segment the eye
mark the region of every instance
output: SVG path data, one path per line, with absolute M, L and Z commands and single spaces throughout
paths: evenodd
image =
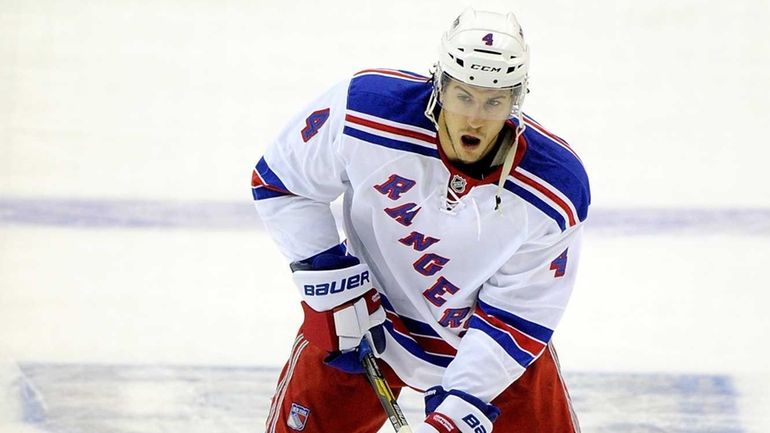
M 496 100 L 491 100 L 487 101 L 487 105 L 491 107 L 497 107 L 501 105 L 501 103 L 499 100 L 495 99 Z
M 471 97 L 465 94 L 458 94 L 457 97 L 459 101 L 464 102 L 470 102 L 472 101 Z

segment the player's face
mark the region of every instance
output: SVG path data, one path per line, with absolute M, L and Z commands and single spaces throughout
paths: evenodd
M 499 134 L 511 112 L 512 95 L 510 90 L 488 89 L 469 85 L 449 79 L 442 91 L 440 100 L 442 108 L 438 121 L 439 125 L 439 136 L 442 149 L 448 158 L 452 161 L 466 163 L 472 163 L 480 160 L 492 150 Z

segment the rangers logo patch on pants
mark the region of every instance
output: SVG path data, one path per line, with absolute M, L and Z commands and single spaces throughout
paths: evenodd
M 296 403 L 292 403 L 289 415 L 287 421 L 287 425 L 294 430 L 301 431 L 305 428 L 306 424 L 310 411 L 309 409 L 300 405 Z

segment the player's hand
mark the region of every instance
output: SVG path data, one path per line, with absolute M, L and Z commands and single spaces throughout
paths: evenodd
M 363 374 L 364 372 L 362 361 L 367 352 L 372 352 L 376 355 L 383 352 L 385 345 L 385 339 L 383 325 L 379 325 L 370 329 L 366 337 L 369 341 L 367 349 L 362 348 L 363 342 L 355 350 L 343 352 L 335 352 L 330 354 L 324 359 L 324 363 L 341 371 L 351 374 Z
M 423 422 L 416 426 L 413 433 L 491 433 L 494 419 L 499 415 L 499 411 L 496 407 L 466 393 L 454 390 L 447 391 L 438 386 L 429 389 L 425 394 L 425 401 L 427 417 Z
M 385 313 L 380 301 L 380 295 L 372 285 L 369 267 L 353 256 L 346 255 L 340 246 L 329 250 L 305 260 L 292 263 L 293 277 L 303 299 L 302 306 L 304 313 L 303 334 L 313 344 L 332 354 L 351 351 L 359 345 L 363 337 L 373 328 L 380 326 L 385 320 Z

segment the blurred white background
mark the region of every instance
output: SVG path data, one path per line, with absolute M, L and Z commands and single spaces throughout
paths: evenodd
M 186 199 L 241 199 L 248 196 L 245 180 L 256 157 L 293 112 L 332 84 L 364 67 L 393 67 L 425 73 L 435 59 L 439 36 L 468 2 L 458 1 L 381 1 L 293 2 L 176 0 L 143 1 L 3 0 L 0 4 L 0 135 L 2 146 L 0 189 L 3 195 L 28 195 Z M 767 206 L 770 176 L 764 166 L 770 151 L 762 139 L 770 134 L 770 46 L 767 42 L 770 6 L 766 0 L 714 1 L 692 0 L 619 3 L 606 0 L 580 1 L 474 1 L 477 9 L 516 10 L 532 52 L 531 92 L 526 111 L 577 147 L 590 172 L 597 206 Z

